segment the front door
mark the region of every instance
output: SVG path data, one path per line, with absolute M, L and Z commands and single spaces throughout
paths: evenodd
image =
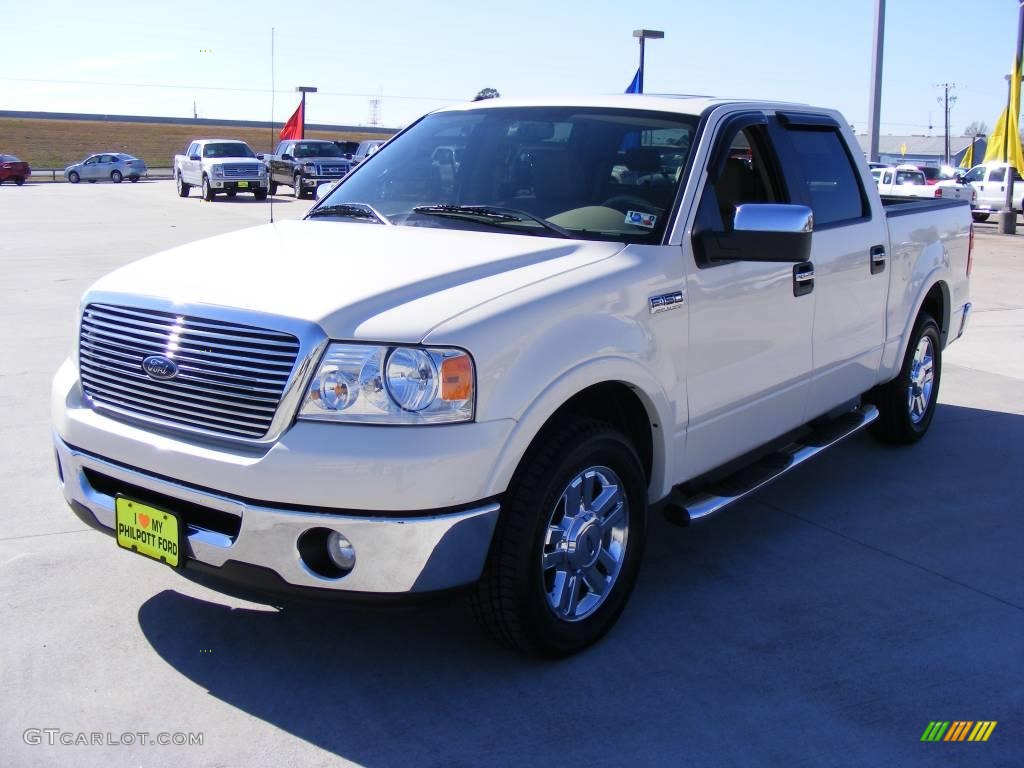
M 811 292 L 794 295 L 794 264 L 745 261 L 711 262 L 701 245 L 704 232 L 731 232 L 736 206 L 745 203 L 790 203 L 765 115 L 759 112 L 727 118 L 711 160 L 693 226 L 694 236 L 687 246 L 687 300 L 690 304 L 687 379 L 689 418 L 683 473 L 688 478 L 714 468 L 802 424 L 812 362 L 811 343 L 815 295 Z

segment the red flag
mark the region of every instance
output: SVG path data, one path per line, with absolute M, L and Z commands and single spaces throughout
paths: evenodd
M 302 102 L 300 101 L 299 105 L 296 110 L 283 127 L 279 134 L 280 140 L 293 139 L 299 139 L 303 138 L 304 119 Z

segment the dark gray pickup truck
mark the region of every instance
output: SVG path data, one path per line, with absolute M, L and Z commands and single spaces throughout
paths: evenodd
M 276 194 L 278 185 L 291 186 L 296 198 L 300 198 L 308 192 L 312 194 L 320 183 L 336 181 L 348 173 L 351 163 L 341 148 L 333 141 L 321 140 L 286 140 L 279 144 L 275 154 L 266 156 L 264 161 L 268 164 L 270 175 L 270 194 Z

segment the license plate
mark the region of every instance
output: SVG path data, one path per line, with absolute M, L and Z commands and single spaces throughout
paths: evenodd
M 180 520 L 175 514 L 118 495 L 115 500 L 115 520 L 117 545 L 145 556 L 165 563 L 173 567 L 179 567 L 181 563 L 180 530 Z
M 236 184 L 240 188 L 246 188 L 249 186 L 249 182 L 243 181 L 241 181 Z

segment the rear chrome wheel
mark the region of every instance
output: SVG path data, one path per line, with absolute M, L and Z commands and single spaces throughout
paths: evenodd
M 112 182 L 118 184 L 122 182 L 123 178 L 121 171 L 115 170 L 111 172 L 110 177 Z
M 931 339 L 927 336 L 922 336 L 915 351 L 911 366 L 910 379 L 907 389 L 907 399 L 910 418 L 913 423 L 919 424 L 926 415 L 932 398 L 934 379 L 934 350 Z

